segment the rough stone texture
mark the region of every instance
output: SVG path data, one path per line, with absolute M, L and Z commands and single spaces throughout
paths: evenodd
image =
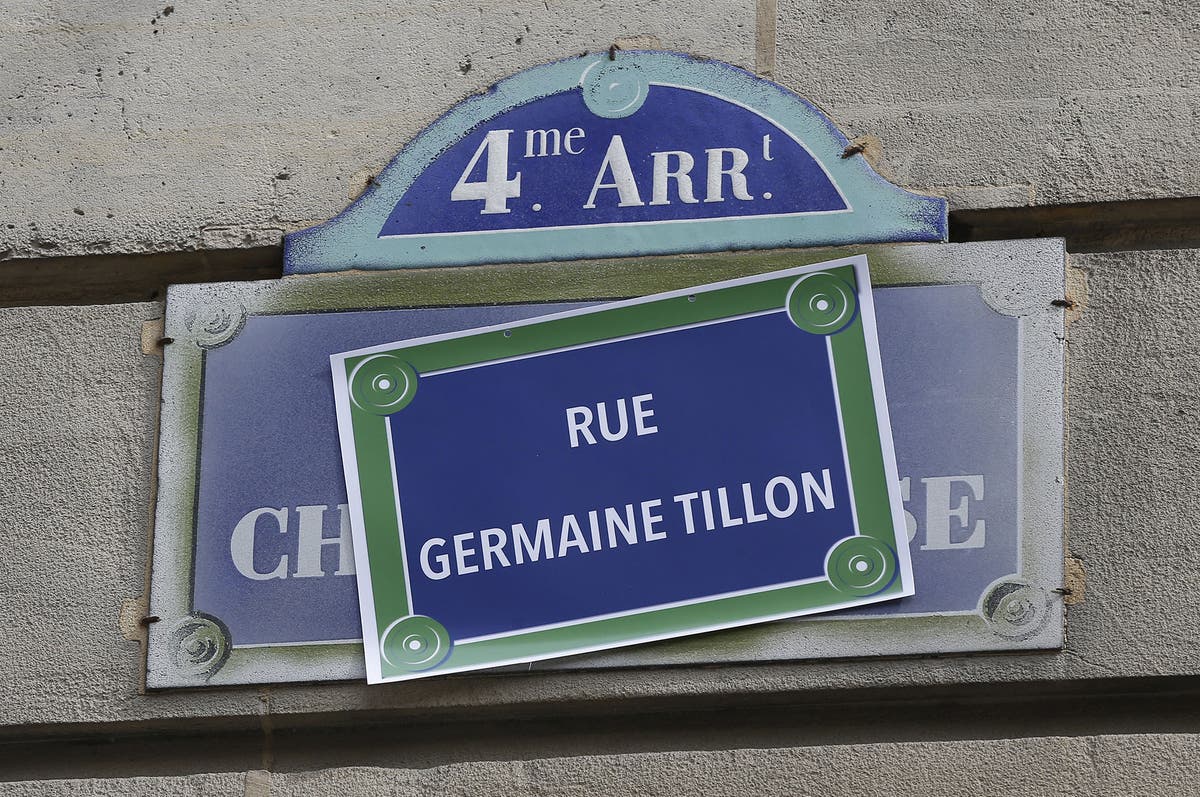
M 18 782 L 2 784 L 3 793 L 8 797 L 143 797 L 243 797 L 255 797 L 244 787 L 248 777 L 241 773 L 222 773 L 172 777 L 98 778 Z M 270 792 L 260 792 L 260 797 L 269 797 Z
M 1070 548 L 1083 562 L 1087 575 L 1087 601 L 1071 610 L 1072 656 L 1110 672 L 1163 673 L 1182 665 L 1197 672 L 1196 640 L 1200 638 L 1200 614 L 1188 608 L 1200 601 L 1200 583 L 1195 566 L 1195 530 L 1200 524 L 1200 508 L 1195 499 L 1195 467 L 1200 455 L 1200 352 L 1195 343 L 1195 331 L 1200 325 L 1200 307 L 1192 294 L 1200 279 L 1200 250 L 1075 256 L 1071 263 L 1087 272 L 1087 308 L 1072 329 L 1070 345 L 1070 448 L 1069 474 Z
M 891 797 L 940 795 L 1005 796 L 1016 794 L 1102 795 L 1156 794 L 1175 795 L 1189 791 L 1200 772 L 1196 757 L 1200 742 L 1196 736 L 1138 736 L 1058 738 L 959 742 L 855 745 L 773 750 L 749 749 L 714 752 L 689 752 L 453 765 L 423 771 L 352 768 L 272 776 L 272 795 L 291 797 L 333 797 L 377 794 L 416 795 L 432 793 L 510 795 L 589 795 L 602 783 L 605 795 L 641 797 L 665 796 L 854 794 L 863 797 Z
M 374 797 L 378 795 L 579 795 L 599 793 L 620 797 L 746 795 L 785 795 L 852 794 L 862 797 L 921 797 L 959 795 L 1007 797 L 1012 794 L 1171 797 L 1192 792 L 1200 773 L 1200 737 L 1191 734 L 1031 738 L 1015 740 L 852 745 L 809 748 L 697 751 L 615 756 L 588 756 L 509 762 L 476 762 L 425 769 L 341 768 L 287 774 L 262 772 L 174 777 L 43 781 L 4 784 L 12 797 L 64 796 L 135 797 L 146 795 L 281 797 Z
M 22 652 L 0 658 L 0 723 L 55 721 L 82 722 L 120 719 L 126 702 L 136 697 L 141 677 L 140 646 L 123 638 L 117 623 L 123 600 L 143 594 L 160 360 L 141 354 L 141 321 L 162 314 L 158 304 L 138 304 L 106 307 L 9 309 L 0 313 L 0 532 L 0 597 L 5 609 L 0 626 L 0 650 Z M 253 695 L 205 697 L 204 703 L 254 715 L 259 704 Z M 172 714 L 170 699 L 157 710 Z
M 1200 19 L 1194 4 L 1160 0 L 1059 0 L 1031 5 L 1018 0 L 832 4 L 815 0 L 779 0 L 777 80 L 822 106 L 850 137 L 871 133 L 883 140 L 882 170 L 902 185 L 946 194 L 957 208 L 1200 195 L 1200 151 L 1194 146 L 1200 122 Z
M 1088 307 L 1071 329 L 1069 547 L 1087 569 L 1087 599 L 1070 610 L 1065 652 L 726 667 L 465 676 L 375 687 L 357 684 L 139 693 L 140 651 L 123 637 L 117 621 L 123 600 L 142 595 L 151 478 L 158 360 L 140 351 L 141 322 L 162 312 L 153 304 L 84 308 L 26 308 L 0 311 L 0 520 L 0 591 L 7 608 L 0 626 L 0 646 L 22 655 L 0 657 L 0 734 L 26 734 L 29 725 L 78 726 L 125 722 L 156 723 L 187 730 L 208 717 L 226 727 L 258 728 L 264 713 L 300 718 L 317 714 L 407 717 L 485 715 L 490 706 L 521 713 L 575 712 L 580 704 L 600 712 L 646 711 L 657 700 L 682 699 L 694 710 L 756 698 L 773 702 L 831 689 L 848 696 L 866 688 L 977 683 L 984 691 L 999 683 L 1200 673 L 1194 643 L 1200 636 L 1200 578 L 1194 569 L 1195 528 L 1200 527 L 1200 509 L 1194 499 L 1194 464 L 1200 453 L 1200 356 L 1192 342 L 1200 311 L 1188 293 L 1200 280 L 1200 250 L 1078 256 L 1073 262 L 1088 272 Z
M 150 484 L 131 475 L 144 471 L 153 435 L 156 363 L 143 358 L 131 335 L 154 308 L 146 305 L 114 308 L 85 308 L 75 311 L 9 310 L 0 319 L 0 383 L 0 463 L 0 514 L 4 540 L 0 566 L 0 594 L 7 611 L 0 629 L 0 645 L 5 650 L 21 650 L 31 655 L 5 656 L 0 684 L 4 706 L 24 705 L 23 712 L 88 716 L 88 705 L 110 698 L 110 686 L 95 679 L 99 672 L 135 685 L 138 677 L 135 646 L 121 640 L 114 623 L 122 598 L 141 593 Z
M 8 210 L 0 220 L 0 258 L 251 246 L 277 242 L 283 232 L 332 217 L 416 133 L 457 101 L 531 65 L 605 48 L 621 37 L 704 54 L 754 68 L 754 0 L 660 4 L 652 0 L 558 3 L 524 0 L 466 5 L 448 0 L 395 3 L 361 0 L 332 4 L 299 0 L 257 5 L 218 0 L 181 3 L 21 0 L 0 19 L 0 182 Z
M 73 254 L 147 252 L 275 244 L 284 232 L 332 217 L 411 136 L 458 100 L 519 69 L 623 40 L 700 53 L 754 68 L 756 2 L 665 4 L 644 0 L 558 4 L 529 0 L 471 6 L 440 0 L 398 5 L 366 0 L 331 6 L 300 0 L 252 8 L 225 0 L 113 4 L 20 0 L 0 22 L 0 184 L 10 211 L 0 221 L 0 258 Z M 1191 4 L 1162 0 L 1057 0 L 1034 8 L 1014 0 L 832 4 L 810 0 L 780 0 L 774 77 L 825 108 L 850 137 L 871 133 L 882 140 L 881 169 L 902 185 L 941 192 L 962 208 L 1199 195 L 1200 19 Z

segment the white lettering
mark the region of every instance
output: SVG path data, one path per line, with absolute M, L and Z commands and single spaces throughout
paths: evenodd
M 297 562 L 294 577 L 301 578 L 325 576 L 322 557 L 325 546 L 336 545 L 338 552 L 338 567 L 334 575 L 351 575 L 355 574 L 348 508 L 345 504 L 339 506 L 339 531 L 336 537 L 324 537 L 324 518 L 328 507 L 323 505 L 301 506 L 295 508 L 299 516 Z
M 747 153 L 739 148 L 713 148 L 705 150 L 708 156 L 707 171 L 707 193 L 704 202 L 717 202 L 724 201 L 723 190 L 724 176 L 728 176 L 734 197 L 740 200 L 752 200 L 743 171 L 750 161 Z M 724 157 L 727 153 L 732 157 L 732 163 L 727 169 L 724 165 Z
M 628 423 L 625 399 L 621 398 L 616 403 L 619 422 L 618 428 L 615 432 L 609 427 L 607 405 L 603 402 L 597 405 L 598 416 L 601 433 L 605 440 L 612 442 L 622 439 L 626 436 L 628 429 Z
M 481 553 L 483 558 L 485 571 L 493 569 L 493 558 L 497 559 L 502 567 L 509 567 L 510 563 L 503 549 L 507 544 L 507 533 L 501 528 L 492 528 L 480 531 Z
M 636 432 L 638 436 L 653 434 L 658 431 L 658 427 L 645 425 L 643 421 L 654 416 L 654 410 L 642 406 L 653 400 L 653 394 L 643 394 L 632 398 Z
M 643 205 L 629 162 L 621 136 L 615 134 L 612 138 L 596 177 L 587 202 L 583 207 L 587 209 L 594 209 L 596 196 L 600 189 L 617 189 L 619 199 L 618 206 L 622 207 Z M 613 182 L 604 183 L 605 175 L 611 171 Z
M 652 152 L 653 164 L 652 197 L 651 205 L 665 205 L 670 204 L 668 185 L 668 180 L 674 180 L 680 201 L 687 203 L 696 203 L 700 200 L 695 199 L 690 173 L 694 165 L 694 159 L 689 153 L 681 151 Z M 669 164 L 671 156 L 678 160 L 678 169 L 671 170 Z
M 577 155 L 583 152 L 584 148 L 581 144 L 578 150 L 573 148 L 573 141 L 577 139 L 581 139 L 585 137 L 585 131 L 579 127 L 569 129 L 564 137 L 564 148 L 567 153 L 573 155 Z
M 590 552 L 577 520 L 573 514 L 564 515 L 559 542 L 558 557 L 566 556 L 569 548 L 575 548 L 584 553 Z
M 692 509 L 692 501 L 699 497 L 698 492 L 693 492 L 673 496 L 674 502 L 682 504 L 685 524 L 685 530 L 687 534 L 693 534 L 695 530 Z
M 625 516 L 620 515 L 616 509 L 612 507 L 605 508 L 605 517 L 608 541 L 609 547 L 617 547 L 616 533 L 619 532 L 627 544 L 638 544 L 636 528 L 635 509 L 633 504 L 626 504 L 625 509 Z
M 713 507 L 711 500 L 711 495 L 709 490 L 703 490 L 701 493 L 702 506 L 705 518 L 706 528 L 709 532 L 715 530 L 715 521 Z
M 830 472 L 828 468 L 822 470 L 823 490 L 818 484 L 811 473 L 805 472 L 801 474 L 805 505 L 807 513 L 812 513 L 814 509 L 813 496 L 817 497 L 824 509 L 829 510 L 833 509 L 835 505 L 831 483 Z
M 590 510 L 588 513 L 589 529 L 592 543 L 592 550 L 600 550 L 602 546 L 601 530 L 599 520 L 599 513 L 595 510 Z
M 656 514 L 652 511 L 663 503 L 660 498 L 655 500 L 646 501 L 641 503 L 641 512 L 643 524 L 643 536 L 646 541 L 650 541 L 662 539 L 666 537 L 666 531 L 654 531 L 654 524 L 661 522 L 663 518 L 661 514 Z
M 577 434 L 581 434 L 589 445 L 596 444 L 596 439 L 589 428 L 593 418 L 590 407 L 574 407 L 566 409 L 568 429 L 571 447 L 578 447 L 579 443 Z
M 472 547 L 467 547 L 466 544 L 474 535 L 470 533 L 464 533 L 453 536 L 457 572 L 460 574 L 477 572 L 479 569 L 478 565 L 472 564 L 467 564 L 466 559 L 476 554 L 476 550 Z
M 442 580 L 451 574 L 448 554 L 440 553 L 432 560 L 440 566 L 436 570 L 430 566 L 429 551 L 435 546 L 445 547 L 446 539 L 434 537 L 427 540 L 422 546 L 420 552 L 420 562 L 422 570 L 426 577 L 432 580 Z
M 766 513 L 756 513 L 750 483 L 743 483 L 742 487 L 743 499 L 746 511 L 746 519 L 747 523 L 754 523 L 769 519 Z
M 526 130 L 526 145 L 524 157 L 544 157 L 549 155 L 556 156 L 560 154 L 561 133 L 558 129 L 540 130 Z M 538 152 L 534 152 L 534 144 L 535 136 L 539 142 Z M 552 148 L 548 152 L 548 142 L 552 137 Z
M 484 200 L 484 206 L 480 214 L 510 213 L 506 200 L 521 196 L 521 173 L 517 172 L 512 179 L 507 178 L 508 169 L 509 137 L 513 130 L 492 130 L 487 133 L 452 190 L 450 197 L 452 201 Z M 469 181 L 470 175 L 486 151 L 485 181 Z
M 273 519 L 278 534 L 286 534 L 288 515 L 288 509 L 264 507 L 253 510 L 245 515 L 235 526 L 230 539 L 230 553 L 235 567 L 241 575 L 252 580 L 261 581 L 287 578 L 288 555 L 281 555 L 274 569 L 265 572 L 257 570 L 254 565 L 255 537 L 259 518 L 268 517 Z
M 600 433 L 604 440 L 614 442 L 626 437 L 629 430 L 629 411 L 624 397 L 615 402 L 615 421 L 610 421 L 610 411 L 607 402 L 596 403 L 595 415 L 590 407 L 583 406 L 567 408 L 566 412 L 568 435 L 572 449 L 578 447 L 581 439 L 589 445 L 596 444 L 597 440 L 590 427 L 594 419 L 598 420 Z M 654 399 L 653 394 L 644 394 L 632 397 L 634 427 L 637 437 L 657 433 L 659 427 L 647 424 L 647 420 L 654 416 L 654 410 L 647 405 Z
M 921 550 L 944 550 L 981 548 L 985 546 L 986 523 L 983 519 L 977 520 L 966 538 L 958 541 L 952 541 L 952 519 L 957 520 L 959 529 L 967 529 L 969 522 L 969 510 L 968 501 L 972 498 L 981 502 L 984 498 L 984 478 L 981 474 L 952 477 L 934 477 L 921 479 L 926 489 L 926 541 Z M 969 487 L 970 495 L 963 495 L 954 507 L 950 503 L 953 483 L 960 483 Z
M 739 517 L 731 517 L 729 510 L 729 506 L 727 492 L 725 486 L 717 489 L 718 500 L 720 511 L 722 527 L 727 528 L 742 525 L 743 519 Z
M 522 523 L 517 523 L 512 526 L 516 564 L 521 564 L 526 561 L 537 561 L 543 556 L 547 559 L 555 557 L 551 544 L 551 531 L 549 519 L 541 519 L 537 522 L 534 540 L 530 540 Z
M 797 509 L 799 500 L 797 488 L 792 480 L 784 476 L 777 476 L 768 482 L 765 492 L 765 497 L 767 508 L 771 515 L 778 519 L 784 519 L 791 516 Z M 781 509 L 776 501 L 776 488 L 784 487 L 788 500 L 785 508 Z

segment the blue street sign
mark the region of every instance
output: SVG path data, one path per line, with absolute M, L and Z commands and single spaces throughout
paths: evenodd
M 414 338 L 503 323 L 584 306 L 559 304 L 251 315 L 235 339 L 206 353 L 195 547 L 194 609 L 224 622 L 236 647 L 358 640 L 361 636 L 346 496 L 333 415 L 322 408 L 333 406 L 332 385 L 323 377 L 330 354 L 390 339 Z M 1018 570 L 1017 320 L 988 309 L 973 284 L 874 289 L 881 354 L 918 595 L 852 611 L 874 615 L 974 612 L 987 585 Z
M 752 271 L 813 261 L 816 254 L 780 253 L 589 267 L 603 276 L 603 289 L 573 273 L 518 266 L 477 271 L 469 285 L 436 270 L 397 275 L 334 275 L 256 283 L 173 286 L 168 295 L 162 424 L 150 612 L 163 618 L 149 629 L 148 685 L 161 687 L 362 678 L 365 658 L 355 581 L 365 568 L 352 543 L 352 505 L 344 485 L 327 362 L 336 352 L 496 325 L 515 331 L 522 320 L 592 306 L 559 298 L 632 294 Z M 874 290 L 880 354 L 896 453 L 898 547 L 909 549 L 916 595 L 728 633 L 713 639 L 629 648 L 549 666 L 574 667 L 787 660 L 815 657 L 1053 648 L 1063 643 L 1056 588 L 1062 585 L 1062 318 L 1044 297 L 1061 294 L 1062 242 L 1019 241 L 982 244 L 882 247 L 872 250 L 874 276 L 892 285 Z M 438 591 L 457 576 L 425 577 L 420 549 L 427 541 L 426 565 L 435 576 L 446 566 L 463 565 L 485 580 L 502 567 L 495 529 L 508 532 L 510 569 L 515 568 L 513 524 L 522 523 L 533 545 L 540 519 L 552 523 L 556 556 L 567 516 L 574 514 L 581 540 L 568 522 L 566 556 L 518 566 L 572 565 L 571 557 L 654 552 L 660 523 L 642 518 L 642 502 L 664 497 L 681 523 L 688 492 L 693 523 L 720 544 L 728 534 L 765 531 L 766 481 L 789 475 L 802 502 L 806 471 L 815 515 L 843 522 L 815 493 L 836 495 L 848 488 L 831 467 L 828 489 L 818 465 L 797 462 L 799 474 L 735 474 L 690 488 L 682 477 L 707 465 L 686 457 L 673 469 L 647 458 L 646 496 L 604 497 L 572 513 L 587 484 L 570 482 L 551 461 L 570 452 L 549 451 L 546 463 L 533 463 L 529 478 L 555 485 L 542 512 L 516 499 L 494 520 L 463 500 L 445 503 L 456 529 L 430 533 L 416 543 L 414 598 L 460 642 L 499 627 L 497 617 L 471 616 Z M 670 390 L 665 374 L 631 353 L 614 363 L 537 375 L 535 380 L 596 390 L 612 381 L 612 395 L 558 401 L 577 411 L 576 453 L 603 459 L 613 447 L 647 445 L 676 431 L 657 422 Z M 499 416 L 528 414 L 528 407 L 484 380 L 486 367 L 417 377 L 425 396 L 438 393 L 439 380 L 473 380 L 464 390 L 497 398 L 461 418 L 486 445 L 516 451 L 524 441 Z M 746 356 L 721 358 L 742 381 L 763 377 L 771 390 L 741 396 L 727 380 L 711 384 L 690 371 L 675 375 L 681 384 L 748 403 L 752 427 L 771 411 L 772 393 L 797 390 L 793 373 L 770 373 L 769 359 L 780 345 L 748 346 Z M 555 624 L 558 614 L 586 614 L 591 596 L 571 594 L 562 607 L 497 603 L 497 613 L 525 623 Z M 701 573 L 704 589 L 748 588 L 755 576 L 734 557 L 728 573 Z M 624 548 L 607 546 L 610 506 L 642 535 Z M 690 600 L 678 572 L 667 572 L 656 600 Z M 409 430 L 439 457 L 439 431 L 432 415 Z M 725 323 L 720 338 L 734 341 L 762 319 Z M 444 306 L 516 298 L 553 303 L 498 306 Z M 786 357 L 808 359 L 791 370 L 812 367 L 811 353 L 793 339 Z M 753 471 L 753 457 L 732 445 L 728 462 Z M 441 508 L 421 505 L 422 486 L 411 511 L 433 518 Z M 591 509 L 604 547 L 592 555 Z M 418 401 L 405 409 L 410 419 L 434 410 Z M 620 434 L 622 398 L 627 437 L 612 444 L 603 436 Z M 490 469 L 480 466 L 465 478 L 483 484 Z M 781 558 L 812 561 L 801 546 Z M 704 491 L 717 528 L 708 533 Z M 783 482 L 774 483 L 776 503 L 788 494 Z M 643 376 L 654 383 L 644 392 L 632 383 Z M 533 358 L 521 368 L 551 368 Z M 608 381 L 590 371 L 613 371 Z
M 913 594 L 912 575 L 879 358 L 866 257 L 858 256 L 490 327 L 367 347 L 331 356 L 342 458 L 350 505 L 368 681 L 378 683 L 557 657 L 872 603 Z
M 682 120 L 671 128 L 591 116 L 579 91 L 567 92 L 512 109 L 460 141 L 420 175 L 379 231 L 381 237 L 627 224 L 668 221 L 848 212 L 850 205 L 821 165 L 804 146 L 764 117 L 708 94 L 667 86 L 651 86 L 645 100 L 660 117 Z M 581 122 L 561 135 L 559 127 L 540 127 L 563 119 Z
M 778 85 L 725 63 L 668 52 L 637 51 L 577 57 L 539 66 L 513 76 L 455 106 L 407 145 L 350 207 L 332 221 L 285 236 L 285 273 L 397 268 L 871 242 L 944 241 L 947 235 L 947 201 L 910 192 L 884 181 L 815 106 Z

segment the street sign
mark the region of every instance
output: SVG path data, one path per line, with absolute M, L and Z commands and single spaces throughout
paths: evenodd
M 335 424 L 328 355 L 377 343 L 454 332 L 580 308 L 580 300 L 637 295 L 828 259 L 836 252 L 782 252 L 587 263 L 577 272 L 558 266 L 505 266 L 473 271 L 443 270 L 289 278 L 283 281 L 172 286 L 168 294 L 161 434 L 151 607 L 148 683 L 154 687 L 364 678 L 365 671 L 348 508 Z M 538 666 L 561 668 L 740 662 L 935 652 L 1054 648 L 1061 644 L 1062 519 L 1062 318 L 1048 300 L 1062 293 L 1062 242 L 1017 242 L 868 248 L 882 360 L 917 595 L 855 609 L 709 635 L 556 660 Z M 1023 599 L 1029 611 L 1007 611 L 1014 599 Z
M 615 51 L 576 57 L 531 68 L 459 103 L 404 147 L 349 208 L 331 221 L 285 236 L 285 273 L 380 269 L 878 242 L 946 241 L 947 200 L 909 192 L 882 179 L 819 109 L 786 89 L 727 63 L 671 52 Z
M 860 256 L 481 329 L 374 346 L 332 356 L 335 400 L 354 539 L 368 680 L 375 683 L 545 659 L 866 604 L 913 594 L 913 581 L 879 358 L 866 258 Z

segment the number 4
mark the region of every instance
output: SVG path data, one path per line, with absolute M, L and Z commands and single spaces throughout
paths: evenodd
M 507 178 L 508 165 L 509 137 L 513 130 L 491 130 L 486 135 L 449 195 L 452 201 L 483 200 L 485 204 L 480 214 L 508 213 L 507 199 L 520 197 L 520 171 L 511 179 Z M 485 180 L 472 182 L 468 179 L 485 150 L 487 155 Z

